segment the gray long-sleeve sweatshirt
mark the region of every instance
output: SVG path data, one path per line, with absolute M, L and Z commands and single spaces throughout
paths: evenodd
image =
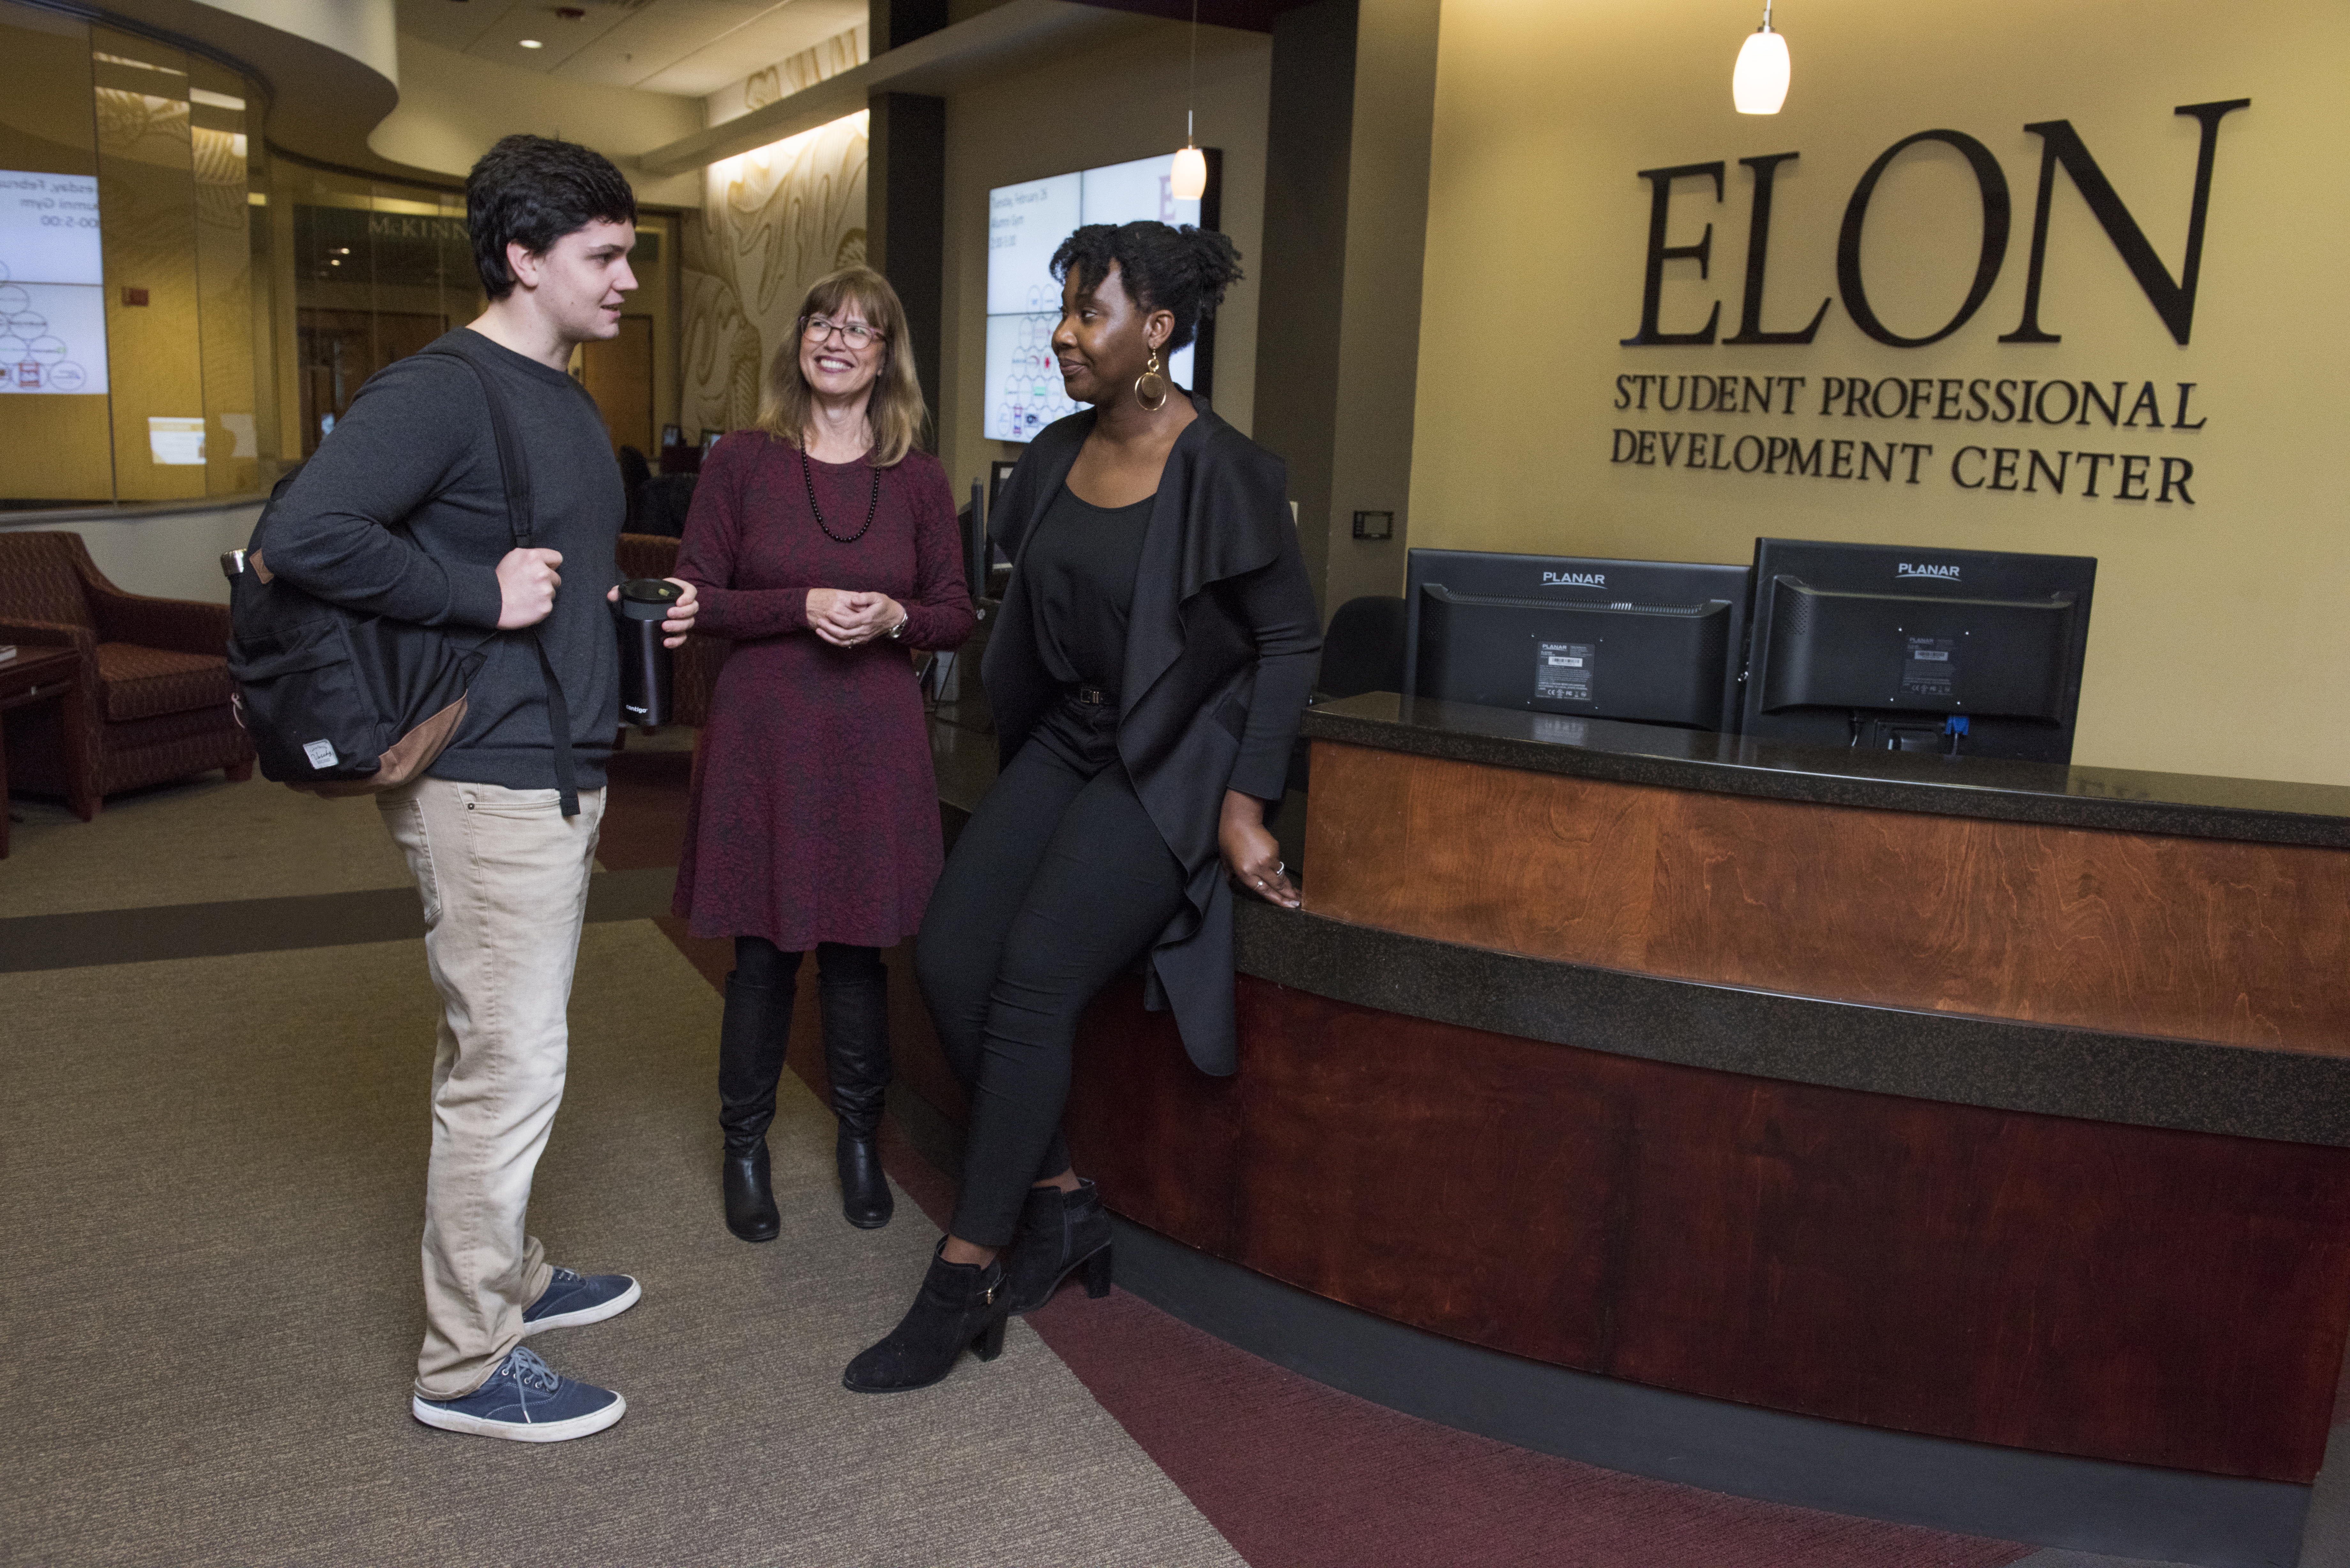
M 494 629 L 502 603 L 494 568 L 513 545 L 500 462 L 483 390 L 473 370 L 441 355 L 400 358 L 371 379 L 270 514 L 259 545 L 268 567 L 314 596 L 359 610 L 433 626 Z M 497 378 L 528 472 L 536 522 L 531 544 L 561 552 L 560 586 L 552 614 L 538 627 L 567 701 L 580 789 L 600 788 L 619 722 L 617 640 L 605 593 L 618 579 L 616 547 L 626 509 L 623 489 L 608 435 L 595 403 L 572 378 L 459 327 L 440 341 L 463 337 Z M 555 787 L 554 762 L 544 676 L 526 631 L 494 637 L 459 733 L 429 771 L 436 778 L 528 789 Z

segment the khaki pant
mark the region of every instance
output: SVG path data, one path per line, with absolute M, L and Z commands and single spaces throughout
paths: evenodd
M 546 1289 L 552 1272 L 525 1220 L 533 1178 L 564 1090 L 567 1055 L 567 1006 L 606 792 L 580 792 L 580 815 L 563 818 L 555 789 L 522 790 L 426 778 L 375 797 L 392 837 L 403 851 L 422 897 L 429 969 L 443 1004 L 432 1083 L 432 1129 L 421 1249 L 427 1327 L 414 1389 L 424 1399 L 455 1399 L 480 1386 L 522 1338 L 522 1311 Z

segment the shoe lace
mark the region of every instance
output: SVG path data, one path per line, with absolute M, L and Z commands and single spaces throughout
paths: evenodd
M 560 1379 L 536 1353 L 526 1347 L 517 1347 L 507 1358 L 504 1370 L 516 1382 L 525 1386 L 551 1393 L 558 1387 Z
M 575 1272 L 560 1266 L 553 1266 L 549 1286 L 559 1284 L 574 1284 L 582 1282 L 583 1276 Z

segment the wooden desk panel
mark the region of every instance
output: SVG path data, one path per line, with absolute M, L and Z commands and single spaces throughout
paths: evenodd
M 1064 1124 L 1077 1169 L 1097 1180 L 1115 1208 L 1167 1234 L 1217 1255 L 1231 1257 L 1234 1220 L 1248 1200 L 1239 1186 L 1245 1079 L 1210 1077 L 1191 1066 L 1170 1013 L 1144 1012 L 1142 981 L 1130 975 L 1113 981 L 1088 1008 L 1080 1029 L 1080 1064 L 1074 1076 Z
M 1509 770 L 1315 741 L 1305 907 L 1334 919 L 1536 956 L 1816 997 L 2332 1054 L 2350 1052 L 2350 855 L 2324 848 L 2116 833 L 1728 795 Z
M 1172 1037 L 1147 1044 L 1114 1004 L 1088 1015 L 1069 1119 L 1076 1156 L 1119 1212 L 1253 1269 L 1382 1316 L 1519 1355 L 1691 1393 L 1894 1429 L 2211 1473 L 2308 1483 L 2322 1460 L 2350 1307 L 2350 1151 L 1944 1105 L 1653 1063 L 1384 1013 L 1243 977 L 1240 983 L 1243 1072 L 1214 1092 L 1241 1096 L 1237 1142 L 1124 1094 L 1139 1058 L 1116 1040 L 1177 1062 Z

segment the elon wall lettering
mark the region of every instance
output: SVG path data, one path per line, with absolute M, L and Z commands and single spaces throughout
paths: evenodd
M 1988 297 L 2004 264 L 2012 226 L 2012 204 L 2006 175 L 1989 148 L 1962 131 L 1938 129 L 1918 132 L 1891 145 L 1863 173 L 1847 203 L 1835 247 L 1839 292 L 1846 313 L 1866 336 L 1892 347 L 1917 348 L 1940 341 L 1964 327 Z M 1975 175 L 1982 208 L 1983 232 L 1973 284 L 1955 316 L 1936 332 L 1903 337 L 1882 325 L 1869 305 L 1861 269 L 1860 242 L 1870 202 L 1886 170 L 1906 149 L 1929 140 L 1945 143 L 1962 154 Z M 2185 251 L 2179 274 L 2174 278 L 2068 119 L 2025 124 L 2043 144 L 2022 320 L 2002 343 L 2054 344 L 2063 339 L 2041 327 L 2042 292 L 2056 171 L 2062 166 L 2177 344 L 2189 343 L 2219 131 L 2224 116 L 2251 104 L 2251 99 L 2178 107 L 2173 112 L 2199 121 L 2200 137 Z M 1718 161 L 1641 171 L 1652 192 L 1640 327 L 1625 347 L 1713 344 L 1720 326 L 1720 301 L 1701 328 L 1669 333 L 1659 325 L 1665 265 L 1671 261 L 1695 261 L 1701 277 L 1710 277 L 1712 225 L 1693 244 L 1669 244 L 1666 235 L 1672 184 L 1682 179 L 1711 179 L 1718 202 L 1723 195 L 1726 163 Z M 1762 323 L 1773 184 L 1778 167 L 1800 156 L 1790 152 L 1739 160 L 1754 176 L 1740 332 L 1719 341 L 1735 345 L 1809 345 L 1835 300 L 1825 298 L 1804 327 L 1771 332 Z
M 2209 421 L 2190 409 L 2198 382 L 2151 376 L 2048 375 L 2044 365 L 2036 375 L 1950 376 L 1617 374 L 1612 399 L 1617 410 L 1788 420 L 2044 427 L 2007 446 L 1874 439 L 1861 431 L 1816 437 L 1706 430 L 1615 427 L 1611 465 L 1915 487 L 1938 470 L 1959 490 L 2192 507 L 2195 462 L 2187 452 L 2123 451 L 2131 432 L 2199 432 Z M 1660 322 L 1667 265 L 1695 262 L 1700 279 L 1710 278 L 1712 223 L 1692 243 L 1670 243 L 1669 209 L 1677 181 L 1711 181 L 1716 202 L 1723 200 L 1727 162 L 1719 161 L 1639 171 L 1650 192 L 1639 327 L 1621 347 L 1811 346 L 1836 303 L 1865 337 L 1893 348 L 1921 348 L 1959 334 L 1988 301 L 2006 263 L 2015 218 L 2007 173 L 1988 146 L 1960 130 L 1931 129 L 1900 138 L 1866 165 L 1847 199 L 1834 250 L 1838 295 L 1823 299 L 1802 326 L 1767 327 L 1762 318 L 1775 178 L 1795 151 L 1739 159 L 1753 176 L 1739 331 L 1723 337 L 1719 299 L 1702 327 L 1668 331 Z M 2063 171 L 2174 344 L 2190 344 L 2220 129 L 2249 98 L 2180 106 L 2172 112 L 2196 120 L 2199 131 L 2184 250 L 2175 276 L 2069 119 L 2025 123 L 2041 146 L 2020 321 L 1998 344 L 2044 346 L 2064 342 L 2043 321 L 2043 295 L 2056 175 Z M 1862 239 L 1871 202 L 1885 173 L 1906 151 L 1929 141 L 1956 151 L 1971 172 L 1981 209 L 1981 240 L 1967 296 L 1940 327 L 1912 337 L 1892 331 L 1872 307 L 1862 265 Z M 2083 450 L 2071 431 L 2085 427 L 2115 445 Z

